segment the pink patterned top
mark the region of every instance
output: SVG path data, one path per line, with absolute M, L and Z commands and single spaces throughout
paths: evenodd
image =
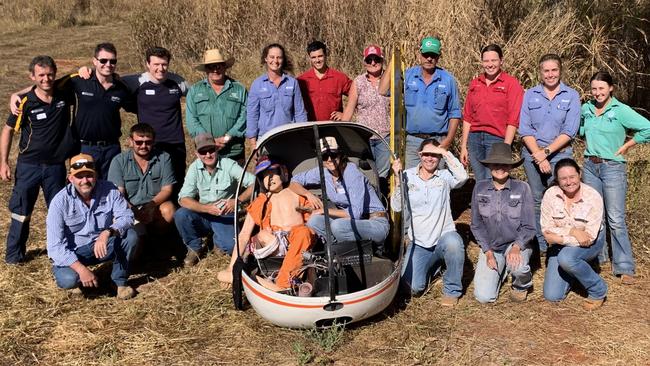
M 371 84 L 365 73 L 357 76 L 354 80 L 358 93 L 358 98 L 356 110 L 357 116 L 357 122 L 370 128 L 378 132 L 382 136 L 388 135 L 390 131 L 389 120 L 390 101 L 389 97 L 383 96 L 378 93 L 378 82 L 376 87 Z

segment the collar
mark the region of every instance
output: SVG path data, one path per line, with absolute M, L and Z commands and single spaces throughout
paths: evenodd
M 504 77 L 505 71 L 501 70 L 497 76 L 495 80 L 492 84 L 493 84 L 498 81 L 499 82 L 503 82 L 505 81 L 503 75 Z M 478 77 L 478 80 L 482 83 L 487 85 L 485 73 L 481 73 Z
M 421 163 L 418 163 L 418 164 L 415 171 L 416 175 L 419 179 L 423 181 L 427 181 L 430 180 L 439 175 L 439 170 L 437 167 L 436 169 L 431 177 L 427 180 L 422 179 L 420 175 L 419 174 L 421 167 Z
M 434 70 L 434 72 L 432 76 L 432 81 L 436 81 L 441 80 L 441 72 L 443 69 L 437 66 L 436 66 Z M 420 79 L 423 80 L 422 74 L 423 70 L 421 66 L 417 66 L 417 73 L 415 73 L 415 77 Z
M 159 159 L 156 148 L 152 148 L 151 152 L 150 153 L 149 166 L 153 163 L 158 161 Z M 127 158 L 131 161 L 135 162 L 135 154 L 132 147 L 127 152 Z
M 545 95 L 542 82 L 540 83 L 530 89 L 532 91 L 541 94 L 545 96 Z M 558 94 L 556 96 L 562 93 L 567 92 L 569 91 L 569 87 L 564 83 L 560 81 Z
M 567 197 L 559 186 L 558 187 L 558 191 L 556 195 L 555 196 L 560 199 L 564 202 L 566 202 Z M 584 199 L 584 191 L 585 183 L 580 182 L 580 199 L 575 202 L 585 202 Z
M 198 165 L 198 169 L 202 170 L 207 171 L 207 169 L 205 165 L 201 159 L 199 158 L 197 158 Z M 217 157 L 217 161 L 214 169 L 215 171 L 215 172 L 220 169 L 221 169 L 221 161 L 222 159 L 220 155 Z
M 506 181 L 502 190 L 508 189 L 506 190 L 511 190 L 511 184 L 512 178 L 508 178 L 508 180 Z M 497 190 L 492 180 L 490 180 L 490 184 L 488 186 L 488 190 L 497 191 Z
M 263 75 L 263 81 L 271 82 L 269 76 L 268 77 L 268 72 L 265 72 Z M 286 73 L 284 72 L 283 72 L 281 77 L 281 81 L 280 84 L 282 84 L 287 78 L 288 77 Z
M 621 104 L 621 102 L 617 100 L 613 95 L 608 105 L 605 108 L 601 115 L 601 116 L 608 112 L 611 109 L 619 107 Z M 594 99 L 590 99 L 586 104 L 589 111 L 590 112 L 595 115 L 595 110 L 596 108 Z

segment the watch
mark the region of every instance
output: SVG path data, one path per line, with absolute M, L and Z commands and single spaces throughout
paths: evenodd
M 232 136 L 228 135 L 230 134 L 225 134 L 223 137 L 224 142 L 227 143 L 231 140 Z
M 552 153 L 551 152 L 549 148 L 547 147 L 545 147 L 544 150 L 545 155 L 548 156 Z

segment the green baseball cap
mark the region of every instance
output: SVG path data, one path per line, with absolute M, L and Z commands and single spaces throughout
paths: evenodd
M 441 48 L 441 43 L 439 39 L 434 37 L 426 37 L 422 40 L 420 50 L 421 53 L 433 53 L 440 54 Z

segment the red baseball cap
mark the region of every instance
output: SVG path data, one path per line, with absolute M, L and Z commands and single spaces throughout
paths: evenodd
M 365 48 L 363 53 L 364 57 L 364 59 L 371 55 L 375 55 L 383 59 L 384 57 L 382 51 L 380 47 L 376 45 L 370 45 Z

